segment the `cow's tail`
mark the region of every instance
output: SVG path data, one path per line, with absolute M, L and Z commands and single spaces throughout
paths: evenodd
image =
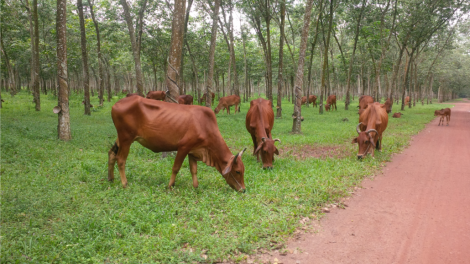
M 116 156 L 119 149 L 118 144 L 117 146 L 117 142 L 116 141 L 112 147 L 111 147 L 110 151 L 112 151 Z

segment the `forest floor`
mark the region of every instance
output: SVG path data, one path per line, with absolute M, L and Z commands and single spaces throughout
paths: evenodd
M 320 220 L 312 222 L 312 232 L 299 234 L 289 242 L 284 249 L 266 253 L 248 261 L 248 263 L 338 263 L 470 263 L 470 181 L 470 101 L 465 99 L 455 102 L 449 126 L 438 126 L 439 117 L 429 123 L 426 128 L 413 138 L 410 146 L 400 154 L 394 156 L 380 174 L 373 178 L 365 180 L 350 199 L 344 201 L 345 208 L 330 208 L 331 212 Z

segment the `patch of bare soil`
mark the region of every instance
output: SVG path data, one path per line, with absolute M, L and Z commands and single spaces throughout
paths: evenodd
M 294 145 L 284 146 L 280 148 L 281 153 L 293 156 L 298 160 L 302 160 L 313 157 L 314 158 L 324 159 L 329 158 L 343 158 L 349 155 L 348 149 L 344 146 L 332 146 L 310 145 L 302 145 L 298 146 Z

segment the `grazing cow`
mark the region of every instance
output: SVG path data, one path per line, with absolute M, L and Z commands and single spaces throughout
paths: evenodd
M 445 116 L 447 123 L 447 127 L 449 124 L 451 113 L 451 109 L 449 108 L 444 108 L 446 109 L 436 110 L 435 111 L 434 116 L 440 116 L 440 120 L 438 126 L 440 126 L 442 120 L 442 125 L 444 125 L 444 118 Z
M 400 112 L 397 113 L 394 113 L 392 117 L 395 118 L 399 118 L 403 115 L 405 115 Z
M 204 104 L 206 99 L 206 93 L 204 93 L 200 99 L 201 104 Z M 215 93 L 211 92 L 212 104 L 214 103 L 215 95 Z
M 385 108 L 387 113 L 391 113 L 392 109 L 393 101 L 391 98 L 387 98 L 386 102 L 385 103 Z
M 331 110 L 333 110 L 333 107 L 336 111 L 337 110 L 336 103 L 336 95 L 331 95 L 329 96 L 328 96 L 327 100 L 327 104 L 325 106 L 325 110 L 328 111 L 329 111 L 331 106 L 333 106 Z
M 114 166 L 117 160 L 122 186 L 127 187 L 127 180 L 125 174 L 125 165 L 131 144 L 135 141 L 154 152 L 177 151 L 169 184 L 170 188 L 174 186 L 176 177 L 186 156 L 189 160 L 189 165 L 194 187 L 198 187 L 197 172 L 197 161 L 202 161 L 208 165 L 216 168 L 222 175 L 230 187 L 240 192 L 245 192 L 244 175 L 244 165 L 241 159 L 244 150 L 235 155 L 231 153 L 220 133 L 214 113 L 206 107 L 187 105 L 181 105 L 153 100 L 149 100 L 136 96 L 119 100 L 112 108 L 111 115 L 117 131 L 117 140 L 108 153 L 108 181 L 114 181 Z
M 317 106 L 316 101 L 317 97 L 314 95 L 309 95 L 309 103 L 312 103 L 313 105 L 313 107 L 316 107 Z M 306 96 L 304 96 L 301 98 L 301 102 L 302 106 L 304 104 L 306 104 Z
M 358 136 L 352 140 L 352 144 L 358 143 L 359 149 L 357 156 L 359 160 L 367 155 L 370 151 L 370 146 L 375 147 L 379 152 L 381 148 L 382 135 L 386 128 L 388 123 L 388 116 L 384 108 L 386 106 L 377 102 L 369 104 L 367 108 L 363 112 L 360 116 L 359 120 L 360 122 L 356 128 Z M 372 148 L 372 157 L 374 157 L 374 148 Z
M 281 142 L 280 139 L 272 139 L 271 131 L 274 124 L 274 113 L 271 106 L 271 101 L 260 98 L 250 102 L 250 108 L 246 116 L 246 129 L 251 135 L 253 141 L 254 147 L 253 155 L 256 155 L 259 162 L 260 153 L 263 164 L 263 169 L 273 169 L 274 154 L 279 155 L 279 152 L 274 143 L 277 141 Z
M 358 113 L 359 115 L 363 113 L 366 108 L 367 108 L 369 104 L 373 103 L 374 101 L 373 97 L 366 95 L 362 95 L 359 100 L 359 104 L 358 109 L 359 107 Z
M 408 105 L 410 101 L 410 96 L 406 96 L 405 99 L 405 105 Z
M 235 105 L 235 114 L 237 111 L 240 112 L 239 105 L 241 100 L 239 96 L 235 95 L 231 95 L 229 96 L 228 96 L 220 98 L 218 106 L 214 109 L 215 114 L 218 114 L 222 109 L 222 113 L 225 108 L 227 110 L 227 114 L 230 114 L 230 107 L 234 105 Z
M 180 95 L 178 98 L 178 104 L 191 105 L 193 105 L 193 96 L 189 95 Z
M 165 101 L 166 95 L 167 94 L 163 91 L 149 91 L 146 96 L 147 99 L 151 99 Z

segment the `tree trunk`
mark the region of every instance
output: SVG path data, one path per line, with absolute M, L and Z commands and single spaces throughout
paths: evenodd
M 213 18 L 211 37 L 211 40 L 209 56 L 209 71 L 208 76 L 206 80 L 206 91 L 205 89 L 206 97 L 205 99 L 206 103 L 206 107 L 211 107 L 212 97 L 211 95 L 212 91 L 212 84 L 214 72 L 214 61 L 216 42 L 217 33 L 218 17 L 219 10 L 220 0 L 215 0 L 215 4 L 212 18 Z
M 58 106 L 60 107 L 60 111 L 58 114 L 58 139 L 67 141 L 71 139 L 70 119 L 69 108 L 68 79 L 67 66 L 66 25 L 66 0 L 57 0 L 56 32 L 57 36 L 57 79 L 59 87 Z
M 179 87 L 177 81 L 179 78 L 181 67 L 182 52 L 184 36 L 185 6 L 186 2 L 185 0 L 175 0 L 173 15 L 172 27 L 171 46 L 170 44 L 169 60 L 166 79 L 167 93 L 166 101 L 176 103 L 179 95 Z
M 77 0 L 77 5 L 79 16 L 80 23 L 81 41 L 82 64 L 83 70 L 84 93 L 85 99 L 84 97 L 85 105 L 84 103 L 85 111 L 85 115 L 91 115 L 90 107 L 89 80 L 88 60 L 87 56 L 86 39 L 86 34 L 84 20 L 82 0 Z
M 330 0 L 329 24 L 329 27 L 326 40 L 324 49 L 323 62 L 323 66 L 321 84 L 322 90 L 324 90 L 326 95 L 327 86 L 327 82 L 326 78 L 328 74 L 328 50 L 330 39 L 331 32 L 332 28 L 333 6 L 334 0 Z M 320 114 L 323 114 L 323 96 L 319 96 L 321 97 L 319 111 Z
M 295 101 L 293 119 L 294 117 L 293 124 L 292 133 L 301 133 L 301 118 L 302 120 L 301 111 L 301 107 L 302 89 L 304 70 L 304 64 L 306 52 L 310 21 L 311 11 L 313 4 L 313 0 L 308 0 L 306 4 L 301 39 L 299 50 L 299 56 L 297 69 L 297 73 L 295 85 Z
M 277 81 L 278 83 L 277 104 L 277 110 L 276 117 L 278 118 L 282 118 L 282 96 L 283 74 L 283 50 L 284 38 L 283 40 L 284 34 L 284 28 L 285 20 L 286 6 L 285 1 L 281 1 L 280 4 L 280 20 L 281 18 L 280 25 L 279 56 L 278 77 Z
M 135 65 L 136 77 L 137 93 L 143 96 L 143 79 L 141 65 L 140 57 L 141 43 L 141 39 L 143 23 L 143 15 L 147 4 L 147 0 L 143 0 L 143 3 L 140 9 L 138 19 L 136 25 L 136 29 L 138 34 L 136 38 L 133 24 L 128 5 L 126 0 L 120 0 L 122 7 L 123 5 L 124 17 L 128 27 L 131 43 L 134 61 Z M 183 14 L 184 17 L 184 11 Z
M 101 52 L 100 35 L 99 26 L 98 28 L 98 23 L 95 18 L 93 7 L 93 0 L 88 0 L 88 1 L 90 8 L 91 16 L 94 23 L 95 28 L 97 36 L 97 45 L 98 63 L 99 67 L 98 74 L 98 82 L 99 105 L 101 106 L 103 105 L 104 97 L 104 77 L 103 60 Z M 109 100 L 109 94 L 108 96 L 108 102 Z
M 8 82 L 6 84 L 7 91 L 9 90 L 11 95 L 13 96 L 15 93 L 15 88 L 13 72 L 9 59 L 9 57 L 4 47 L 3 38 L 2 29 L 0 26 L 0 42 L 1 46 L 0 46 L 2 54 L 3 54 L 5 63 L 7 68 L 8 73 L 8 77 L 7 80 L 4 81 Z
M 312 78 L 311 71 L 312 73 L 313 57 L 313 56 L 318 37 L 319 33 L 319 22 L 322 17 L 323 1 L 324 0 L 320 0 L 319 12 L 316 23 L 315 35 L 310 54 L 310 59 L 308 69 L 308 76 L 307 95 L 306 106 L 309 107 L 309 106 L 310 86 Z
M 33 8 L 32 17 L 34 25 L 34 51 L 33 49 L 34 71 L 33 87 L 34 94 L 35 110 L 37 111 L 41 111 L 40 102 L 39 77 L 40 66 L 39 63 L 39 42 L 38 17 L 37 0 L 33 0 Z

